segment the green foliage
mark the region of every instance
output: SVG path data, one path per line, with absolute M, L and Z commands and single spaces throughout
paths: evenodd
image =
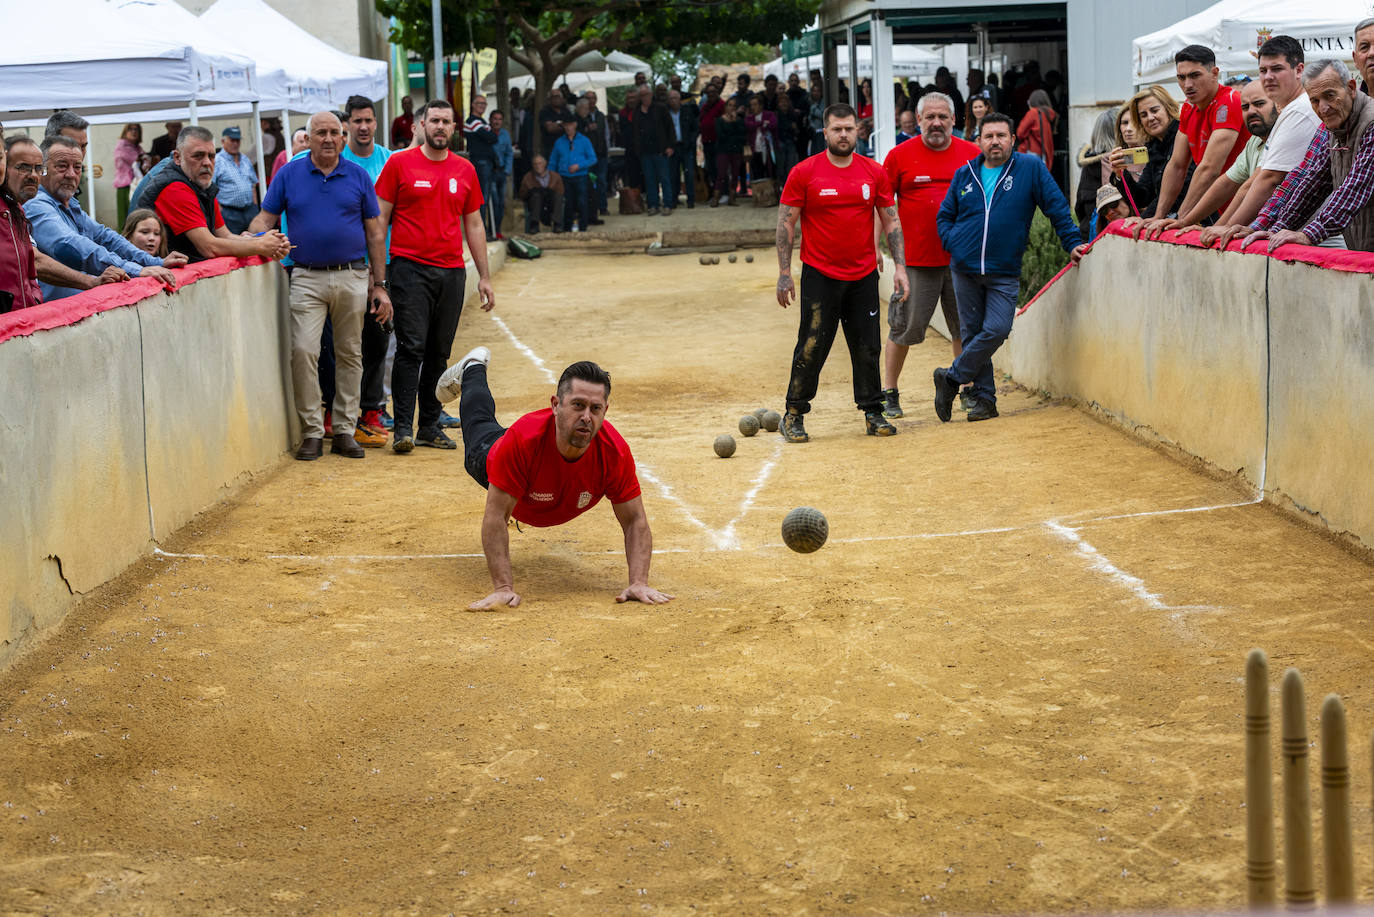
M 1022 266 L 1020 292 L 1018 298 L 1018 308 L 1033 296 L 1068 263 L 1069 259 L 1051 223 L 1045 215 L 1037 210 L 1034 217 Z
M 689 45 L 676 49 L 659 48 L 650 55 L 649 60 L 652 70 L 652 80 L 665 82 L 673 75 L 681 76 L 687 86 L 691 84 L 701 66 L 707 64 L 763 64 L 778 56 L 778 46 L 737 41 L 736 42 L 702 43 Z

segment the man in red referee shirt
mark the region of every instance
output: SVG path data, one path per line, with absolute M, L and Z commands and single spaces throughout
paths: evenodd
M 513 586 L 508 533 L 509 519 L 540 527 L 562 524 L 590 509 L 605 495 L 623 529 L 630 583 L 617 597 L 617 602 L 667 603 L 674 597 L 647 585 L 652 549 L 652 538 L 630 449 L 618 432 L 605 419 L 611 386 L 610 375 L 591 361 L 576 362 L 564 370 L 548 408 L 524 415 L 507 430 L 498 423 L 486 373 L 490 351 L 478 346 L 442 375 L 433 394 L 445 403 L 462 394 L 459 409 L 467 473 L 489 491 L 482 525 L 482 541 L 494 592 L 469 606 L 473 610 L 517 606 L 521 600 Z
M 1186 100 L 1180 112 L 1179 127 L 1170 159 L 1162 178 L 1154 218 L 1136 225 L 1135 236 L 1157 237 L 1168 227 L 1174 214 L 1187 214 L 1217 179 L 1227 171 L 1239 156 L 1249 139 L 1239 94 L 1234 88 L 1221 85 L 1214 52 L 1205 46 L 1191 44 L 1175 54 L 1177 80 Z M 1180 203 L 1177 198 L 1187 176 L 1190 161 L 1195 166 L 1188 192 Z
M 421 145 L 390 156 L 375 184 L 383 227 L 391 225 L 390 262 L 384 288 L 388 288 L 393 306 L 397 348 L 392 377 L 393 409 L 393 451 L 403 454 L 411 452 L 416 444 L 456 450 L 455 444 L 440 428 L 441 406 L 433 391 L 445 369 L 460 318 L 465 286 L 464 237 L 480 279 L 477 287 L 484 312 L 495 307 L 487 262 L 486 233 L 479 210 L 483 202 L 474 166 L 447 148 L 455 127 L 453 107 L 445 100 L 431 100 L 419 112 L 424 139 Z M 417 399 L 419 408 L 418 429 L 414 425 Z
M 955 171 L 982 152 L 976 144 L 953 136 L 955 112 L 952 98 L 940 92 L 927 92 L 916 105 L 921 130 L 910 141 L 897 144 L 883 162 L 896 199 L 905 243 L 905 269 L 910 291 L 904 302 L 896 301 L 889 305 L 889 336 L 884 345 L 883 412 L 887 417 L 903 417 L 897 385 L 910 346 L 922 343 L 938 300 L 950 333 L 955 359 L 961 352 L 958 310 L 949 267 L 949 254 L 943 249 L 936 231 L 936 216 Z
M 802 161 L 789 174 L 780 202 L 776 238 L 780 275 L 777 284 L 777 301 L 784 308 L 796 297 L 790 265 L 797 221 L 802 226 L 800 320 L 780 434 L 787 442 L 802 443 L 810 440 L 802 422 L 818 389 L 819 375 L 842 324 L 851 359 L 855 403 L 864 412 L 867 435 L 892 436 L 898 431 L 883 415 L 879 367 L 880 341 L 878 274 L 880 267 L 874 236 L 874 215 L 877 211 L 895 266 L 894 287 L 903 302 L 908 296 L 903 237 L 891 188 L 883 167 L 867 157 L 853 155 L 857 139 L 857 121 L 853 107 L 839 102 L 824 110 L 823 129 L 827 149 Z

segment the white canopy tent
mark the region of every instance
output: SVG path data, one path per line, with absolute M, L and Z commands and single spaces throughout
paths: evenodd
M 593 51 L 577 57 L 559 77 L 558 82 L 566 82 L 575 90 L 596 89 L 633 84 L 635 72 L 643 72 L 648 76 L 652 70 L 649 63 L 619 51 L 604 53 Z M 510 71 L 510 86 L 522 90 L 534 88 L 535 79 L 524 66 L 512 61 Z M 493 71 L 481 83 L 481 92 L 490 93 L 496 91 L 496 77 Z
M 1218 65 L 1225 74 L 1252 73 L 1257 69 L 1256 51 L 1263 42 L 1274 35 L 1288 35 L 1300 41 L 1308 61 L 1327 57 L 1350 62 L 1354 47 L 1353 30 L 1356 23 L 1372 14 L 1369 0 L 1326 0 L 1319 4 L 1296 4 L 1282 0 L 1222 0 L 1212 6 L 1163 29 L 1139 37 L 1133 40 L 1134 80 L 1137 86 L 1172 81 L 1175 77 L 1174 54 L 1188 44 L 1201 44 L 1215 51 Z
M 891 65 L 893 77 L 908 78 L 930 76 L 944 63 L 943 55 L 932 46 L 897 44 L 892 47 L 893 58 Z M 820 55 L 787 61 L 780 57 L 764 65 L 764 75 L 773 75 L 785 82 L 790 73 L 797 72 L 805 85 L 808 78 L 809 69 L 820 66 Z M 873 77 L 872 47 L 868 45 L 858 45 L 855 49 L 859 77 Z M 850 65 L 847 52 L 837 55 L 838 78 L 848 81 Z

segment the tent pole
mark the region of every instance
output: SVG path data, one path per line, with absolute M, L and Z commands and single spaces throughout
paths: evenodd
M 195 98 L 189 100 L 189 120 L 191 125 L 195 126 L 199 124 L 197 101 Z
M 284 138 L 286 147 L 289 151 L 291 144 L 292 129 L 290 122 L 290 114 L 288 109 L 284 108 L 280 110 L 280 116 L 282 121 Z
M 391 145 L 389 107 L 389 102 L 391 91 L 390 85 L 387 91 L 382 98 L 382 121 L 379 126 L 384 148 L 390 149 Z
M 434 65 L 435 83 L 434 92 L 431 98 L 442 99 L 448 99 L 448 90 L 445 71 L 443 51 L 441 0 L 432 0 L 431 7 L 433 34 Z
M 265 162 L 262 123 L 260 108 L 260 102 L 255 100 L 252 104 L 252 115 L 255 127 L 256 143 L 256 154 L 258 174 L 259 196 L 260 201 L 264 200 L 267 192 L 267 176 L 265 168 Z

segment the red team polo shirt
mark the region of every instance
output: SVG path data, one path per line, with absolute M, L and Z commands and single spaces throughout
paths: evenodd
M 1190 103 L 1184 103 L 1179 116 L 1180 130 L 1187 136 L 1194 165 L 1201 162 L 1207 144 L 1213 132 L 1219 129 L 1232 129 L 1238 131 L 1238 136 L 1223 166 L 1223 172 L 1228 170 L 1241 153 L 1250 136 L 1244 122 L 1239 94 L 1233 87 L 1221 86 L 1213 100 L 1200 110 Z
M 578 461 L 568 462 L 558 451 L 552 410 L 547 408 L 521 416 L 492 446 L 487 456 L 487 474 L 490 485 L 518 498 L 512 516 L 520 522 L 541 527 L 553 526 L 569 521 L 594 506 L 604 495 L 615 505 L 634 499 L 641 494 L 630 449 L 619 433 L 606 422 Z
M 215 223 L 214 227 L 206 227 L 205 216 L 198 198 L 190 188 L 181 182 L 174 182 L 166 186 L 159 194 L 154 203 L 154 208 L 172 234 L 183 235 L 198 227 L 205 227 L 213 231 L 224 225 L 219 201 L 214 202 Z
M 451 152 L 441 161 L 431 161 L 419 147 L 393 154 L 387 161 L 376 183 L 376 195 L 392 204 L 390 255 L 445 268 L 461 268 L 464 264 L 463 216 L 478 210 L 483 202 L 475 169 L 467 160 Z
M 979 155 L 980 149 L 975 143 L 954 137 L 943 151 L 934 151 L 918 136 L 895 147 L 886 157 L 884 168 L 896 197 L 905 243 L 905 264 L 914 267 L 943 267 L 949 264 L 949 255 L 943 248 L 936 230 L 936 215 L 946 195 L 952 177 L 959 168 Z
M 887 175 L 879 164 L 867 157 L 855 154 L 846 168 L 838 168 L 831 163 L 825 151 L 802 160 L 790 173 L 780 201 L 784 205 L 801 208 L 801 261 L 830 278 L 840 280 L 857 280 L 875 271 L 877 267 L 873 217 L 875 208 L 892 206 L 894 201 Z

